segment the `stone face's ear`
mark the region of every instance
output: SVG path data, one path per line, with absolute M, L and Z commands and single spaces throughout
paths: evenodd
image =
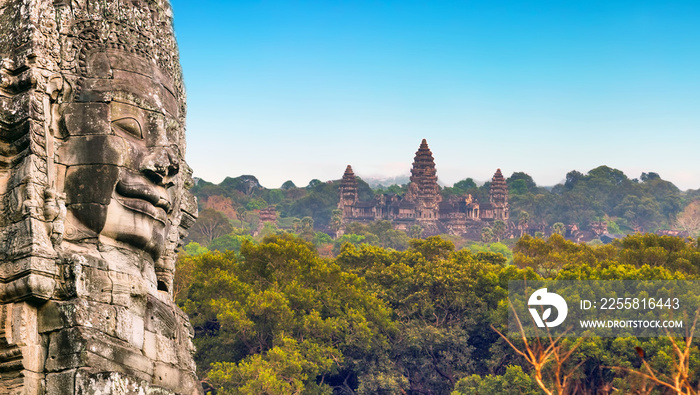
M 50 76 L 47 84 L 46 93 L 49 95 L 52 102 L 66 102 L 69 98 L 72 93 L 72 87 L 70 83 L 65 79 L 63 75 L 58 73 Z
M 48 115 L 47 120 L 51 135 L 56 137 L 60 136 L 60 129 L 59 127 L 61 119 L 59 108 L 60 103 L 68 102 L 72 93 L 72 88 L 70 83 L 66 80 L 62 74 L 57 73 L 50 76 L 48 79 L 46 87 L 46 92 L 49 97 Z
M 52 101 L 56 101 L 64 86 L 64 81 L 63 77 L 59 74 L 55 74 L 50 76 L 48 81 L 47 88 L 47 93 L 50 97 Z

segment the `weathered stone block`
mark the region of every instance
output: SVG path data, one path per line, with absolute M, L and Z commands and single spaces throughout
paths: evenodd
M 11 331 L 10 339 L 12 344 L 20 346 L 29 346 L 39 344 L 39 338 L 37 330 L 37 312 L 36 308 L 26 303 L 15 303 L 12 308 L 10 329 Z
M 76 326 L 93 328 L 109 336 L 115 336 L 117 332 L 118 318 L 115 307 L 108 304 L 84 301 L 75 304 L 76 308 L 72 310 L 75 315 L 69 319 L 74 322 Z
M 105 303 L 110 303 L 112 300 L 112 283 L 108 272 L 94 267 L 84 266 L 82 268 L 82 272 L 76 282 L 76 291 L 78 296 L 90 300 Z
M 112 282 L 112 303 L 118 306 L 122 306 L 133 310 L 143 315 L 145 311 L 146 301 L 146 291 L 140 281 L 137 281 L 138 277 L 127 274 L 114 271 L 110 271 L 109 275 Z
M 74 369 L 56 373 L 48 373 L 46 376 L 46 387 L 53 391 L 46 395 L 75 395 L 75 384 L 76 370 Z
M 182 394 L 200 394 L 202 390 L 202 385 L 195 374 L 195 369 L 185 370 L 181 371 L 180 378 L 180 386 Z
M 148 381 L 153 375 L 153 362 L 139 351 L 129 347 L 128 343 L 119 341 L 115 338 L 104 334 L 93 328 L 75 327 L 58 331 L 50 335 L 47 363 L 46 370 L 51 371 L 57 371 L 87 366 L 103 371 L 116 371 Z
M 38 333 L 41 334 L 58 330 L 69 326 L 64 318 L 64 313 L 61 309 L 62 302 L 49 301 L 40 307 L 38 313 Z M 70 306 L 73 307 L 72 303 Z
M 38 207 L 30 208 L 30 205 L 23 205 L 17 212 L 23 219 L 8 226 L 7 230 L 9 239 L 5 241 L 6 249 L 4 252 L 6 255 L 6 259 L 14 261 L 27 257 L 35 257 L 53 259 L 56 255 L 46 230 L 45 222 L 37 218 L 38 216 Z M 26 216 L 31 214 L 35 216 Z
M 15 279 L 23 276 L 31 272 L 39 274 L 45 274 L 52 279 L 57 274 L 58 269 L 54 259 L 49 259 L 41 257 L 30 256 L 9 262 L 0 265 L 0 278 L 6 281 Z
M 175 338 L 180 328 L 179 327 L 177 317 L 174 312 L 173 307 L 165 303 L 152 295 L 148 295 L 148 303 L 145 318 L 145 329 L 171 339 Z
M 145 333 L 144 326 L 144 320 L 142 316 L 139 316 L 131 312 L 124 308 L 118 308 L 117 310 L 116 324 L 117 322 L 116 331 L 116 335 L 118 338 L 127 342 L 135 348 L 139 350 L 143 349 L 144 345 L 144 337 Z
M 89 161 L 88 164 L 69 167 L 66 174 L 66 189 L 68 190 L 66 204 L 68 205 L 92 203 L 90 204 L 108 205 L 111 199 L 111 195 L 119 176 L 119 168 L 115 165 L 106 165 L 92 164 Z M 84 221 L 87 219 L 79 218 L 80 220 Z
M 101 78 L 86 78 L 81 81 L 82 84 L 80 92 L 75 101 L 77 102 L 98 103 L 106 103 L 112 100 L 113 96 L 113 88 L 110 80 Z
M 22 390 L 21 395 L 45 395 L 45 387 L 44 374 L 26 370 L 22 372 L 24 377 Z
M 87 165 L 94 164 L 92 165 L 112 164 L 116 166 L 121 166 L 128 160 L 127 155 L 128 146 L 121 137 L 110 135 L 87 135 L 83 136 L 73 136 L 69 138 L 70 142 L 69 146 L 65 145 L 57 152 L 60 159 L 60 163 L 79 163 Z M 88 196 L 85 201 L 92 202 Z M 70 171 L 75 171 L 73 166 Z M 69 178 L 71 174 L 69 170 L 68 174 Z M 88 190 L 93 190 L 91 186 Z
M 46 362 L 46 370 L 49 372 L 55 372 L 84 366 L 84 357 L 87 342 L 81 330 L 73 327 L 61 330 L 50 334 L 49 338 L 48 355 Z
M 34 372 L 37 374 L 43 373 L 46 357 L 46 349 L 41 345 L 30 345 L 26 346 L 20 347 L 20 351 L 22 355 L 22 362 L 24 369 Z
M 86 300 L 78 299 L 71 302 L 49 302 L 42 306 L 39 313 L 38 328 L 38 333 L 45 333 L 78 326 L 95 329 L 110 336 L 116 336 L 117 330 L 117 316 L 116 307 L 108 304 L 88 301 Z
M 79 203 L 66 205 L 70 211 L 69 217 L 74 216 L 76 220 L 81 221 L 83 226 L 68 224 L 66 227 L 66 232 L 65 239 L 79 241 L 88 238 L 94 238 L 96 234 L 93 229 L 102 229 L 105 223 L 107 214 L 107 206 L 96 203 Z M 86 228 L 87 230 L 82 229 L 80 228 Z M 73 234 L 74 230 L 77 233 Z
M 147 382 L 116 372 L 97 372 L 92 369 L 81 369 L 77 371 L 75 379 L 75 394 L 88 395 L 169 395 L 174 394 L 171 392 L 163 392 L 151 391 Z
M 144 335 L 144 344 L 142 349 L 145 356 L 149 358 L 154 361 L 158 360 L 158 341 L 156 337 L 157 335 L 153 332 L 145 330 Z
M 106 135 L 111 134 L 109 106 L 107 103 L 69 103 L 64 108 L 63 116 L 65 127 L 69 134 L 74 136 L 81 135 Z M 66 160 L 65 156 L 74 154 L 65 149 L 59 152 L 59 156 L 62 160 Z
M 41 301 L 49 299 L 52 296 L 55 289 L 55 280 L 43 274 L 35 273 L 29 273 L 22 277 L 16 279 L 5 284 L 0 284 L 0 298 L 9 302 L 22 300 Z
M 157 360 L 170 364 L 177 365 L 179 361 L 177 354 L 177 344 L 171 339 L 161 335 L 156 334 L 156 344 L 158 356 Z
M 115 342 L 107 341 L 101 341 L 93 339 L 88 339 L 85 366 L 88 366 L 105 371 L 115 371 L 136 377 L 142 380 L 151 381 L 153 374 L 153 361 L 143 355 Z
M 152 68 L 146 60 L 130 56 L 122 51 L 114 50 L 107 50 L 106 55 L 109 60 L 111 67 L 116 70 L 127 71 L 133 72 L 144 75 L 148 75 L 152 73 Z
M 162 363 L 156 362 L 154 365 L 154 379 L 153 384 L 157 386 L 166 386 L 181 382 L 181 371 L 174 366 Z

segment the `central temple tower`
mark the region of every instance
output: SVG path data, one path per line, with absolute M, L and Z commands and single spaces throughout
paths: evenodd
M 415 204 L 416 220 L 426 229 L 433 228 L 438 219 L 439 208 L 439 204 L 442 200 L 440 193 L 440 188 L 438 184 L 434 159 L 431 151 L 428 146 L 426 139 L 423 139 L 418 150 L 415 155 L 411 171 L 410 183 L 405 198 L 406 200 Z

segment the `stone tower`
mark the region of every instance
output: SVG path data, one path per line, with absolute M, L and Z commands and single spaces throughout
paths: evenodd
M 123 394 L 202 394 L 193 363 L 192 329 L 186 317 L 171 300 L 177 246 L 196 216 L 196 201 L 186 190 L 192 185 L 191 171 L 184 160 L 185 99 L 169 0 L 5 0 L 0 3 L 0 274 L 0 394 L 24 395 Z
M 442 199 L 440 192 L 440 188 L 437 183 L 437 178 L 434 160 L 431 152 L 428 146 L 426 139 L 423 139 L 419 148 L 415 155 L 411 172 L 410 181 L 405 199 L 416 204 L 416 221 L 423 222 L 430 228 L 430 222 L 437 222 L 439 205 Z
M 499 220 L 508 221 L 509 217 L 508 196 L 508 187 L 499 167 L 493 177 L 490 184 L 489 199 L 493 207 L 495 220 Z
M 356 178 L 350 165 L 348 164 L 341 180 L 340 187 L 340 198 L 338 207 L 342 212 L 343 219 L 352 216 L 352 206 L 358 202 L 358 184 Z

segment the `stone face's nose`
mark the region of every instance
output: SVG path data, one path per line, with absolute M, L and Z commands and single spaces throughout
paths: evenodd
M 167 187 L 173 185 L 172 178 L 178 174 L 179 170 L 179 160 L 177 155 L 171 148 L 161 147 L 154 147 L 144 159 L 141 166 L 141 172 L 155 184 Z

